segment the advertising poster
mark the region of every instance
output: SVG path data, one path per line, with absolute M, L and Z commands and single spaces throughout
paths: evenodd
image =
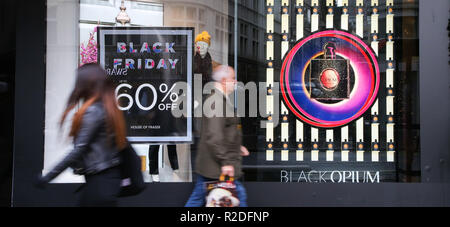
M 407 42 L 398 31 L 402 30 L 399 2 L 393 1 L 295 1 L 266 1 L 266 49 L 265 64 L 267 87 L 267 123 L 262 131 L 265 135 L 260 158 L 268 167 L 258 171 L 263 181 L 272 181 L 305 183 L 370 183 L 412 181 L 420 179 L 420 151 L 417 140 L 419 131 L 407 131 L 419 125 L 418 108 L 405 101 L 405 97 L 416 97 L 417 89 L 407 90 L 415 86 L 407 83 L 420 83 L 406 80 L 401 67 L 401 47 L 403 42 Z M 404 176 L 408 171 L 415 176 Z M 417 72 L 411 72 L 407 74 L 417 76 Z
M 188 143 L 192 141 L 192 122 L 190 117 L 192 112 L 192 67 L 193 45 L 193 28 L 129 27 L 98 27 L 99 62 L 116 84 L 116 94 L 119 104 L 119 108 L 123 111 L 126 118 L 128 138 L 131 142 L 154 143 Z M 171 112 L 177 109 L 183 109 L 186 113 L 181 117 L 175 117 Z M 178 105 L 180 99 L 184 99 L 183 106 Z M 184 88 L 180 93 L 180 87 Z

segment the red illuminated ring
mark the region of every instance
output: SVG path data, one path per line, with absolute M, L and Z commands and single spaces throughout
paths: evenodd
M 302 40 L 288 53 L 283 62 L 280 81 L 281 85 L 282 94 L 285 102 L 291 111 L 293 111 L 295 115 L 307 123 L 319 127 L 336 127 L 341 126 L 347 124 L 361 116 L 364 113 L 372 106 L 376 98 L 378 91 L 380 81 L 379 76 L 379 70 L 378 65 L 375 59 L 373 52 L 364 42 L 358 42 L 362 47 L 366 48 L 369 55 L 371 55 L 371 59 L 367 56 L 366 52 L 354 41 L 346 37 L 347 36 L 358 41 L 356 38 L 351 35 L 344 32 L 338 31 L 333 31 L 333 34 L 329 34 L 321 35 L 324 33 L 328 33 L 331 31 L 327 31 L 323 32 L 319 32 L 312 36 L 306 38 Z M 290 98 L 286 94 L 286 90 L 284 81 L 285 77 L 289 77 L 289 67 L 285 67 L 292 62 L 292 56 L 296 54 L 299 48 L 305 43 L 310 40 L 314 38 L 321 37 L 328 37 L 338 37 L 352 44 L 362 53 L 369 65 L 372 77 L 371 83 L 371 87 L 374 88 L 375 73 L 376 75 L 376 84 L 375 88 L 370 91 L 369 95 L 364 104 L 358 112 L 352 117 L 345 120 L 332 122 L 320 120 L 318 120 L 326 123 L 320 123 L 314 120 L 314 117 L 310 116 L 311 115 L 307 116 L 308 114 L 298 106 L 300 110 L 305 113 L 298 112 L 292 105 L 294 103 L 293 98 L 290 92 L 290 88 L 288 85 L 287 87 Z M 372 64 L 372 60 L 373 61 L 375 68 Z M 289 84 L 289 81 L 286 82 Z

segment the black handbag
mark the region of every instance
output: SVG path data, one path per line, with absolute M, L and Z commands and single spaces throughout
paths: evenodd
M 120 166 L 122 178 L 121 186 L 121 190 L 119 196 L 120 197 L 126 197 L 138 195 L 140 193 L 147 187 L 143 179 L 141 168 L 141 161 L 139 157 L 136 153 L 132 146 L 129 143 L 126 148 L 120 152 L 121 156 L 122 162 Z

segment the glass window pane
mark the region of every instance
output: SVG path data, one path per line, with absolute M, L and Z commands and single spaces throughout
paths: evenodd
M 240 113 L 243 144 L 249 149 L 251 156 L 243 158 L 244 181 L 301 182 L 314 183 L 318 181 L 362 183 L 385 182 L 420 182 L 420 159 L 419 70 L 418 1 L 392 1 L 394 5 L 386 5 L 386 1 L 363 0 L 358 7 L 355 1 L 330 1 L 334 5 L 328 6 L 322 1 L 315 7 L 309 0 L 299 7 L 295 1 L 274 0 L 274 6 L 267 6 L 266 1 L 198 0 L 125 0 L 101 0 L 47 0 L 47 73 L 45 171 L 63 156 L 63 151 L 70 151 L 70 142 L 59 139 L 57 122 L 75 80 L 74 72 L 79 65 L 97 61 L 97 27 L 155 28 L 194 28 L 193 47 L 193 74 L 202 74 L 204 81 L 212 81 L 212 70 L 219 65 L 231 65 L 236 71 L 236 79 L 240 83 L 233 99 L 236 109 Z M 150 143 L 134 144 L 141 158 L 146 181 L 177 182 L 192 182 L 198 143 L 202 133 L 199 124 L 192 129 L 195 139 L 193 144 L 177 144 L 173 153 L 173 147 L 159 146 L 149 158 Z M 60 178 L 59 182 L 76 182 L 81 179 L 68 172 Z M 116 20 L 121 13 L 121 9 L 131 21 L 121 24 Z M 193 88 L 204 92 L 204 84 Z M 282 7 L 283 1 L 290 4 Z

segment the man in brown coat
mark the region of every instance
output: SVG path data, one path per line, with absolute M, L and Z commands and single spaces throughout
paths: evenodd
M 226 66 L 219 66 L 213 71 L 214 90 L 210 96 L 205 100 L 204 107 L 204 114 L 198 152 L 196 160 L 197 183 L 185 207 L 199 207 L 205 205 L 206 189 L 204 183 L 210 181 L 215 181 L 219 179 L 221 175 L 233 177 L 239 179 L 242 175 L 242 156 L 248 156 L 249 152 L 245 147 L 241 145 L 242 135 L 239 125 L 241 124 L 235 114 L 233 101 L 229 99 L 229 95 L 235 90 L 236 82 L 233 68 Z M 238 180 L 235 180 L 236 189 L 240 202 L 240 206 L 247 206 L 246 201 L 246 193 L 244 188 Z

